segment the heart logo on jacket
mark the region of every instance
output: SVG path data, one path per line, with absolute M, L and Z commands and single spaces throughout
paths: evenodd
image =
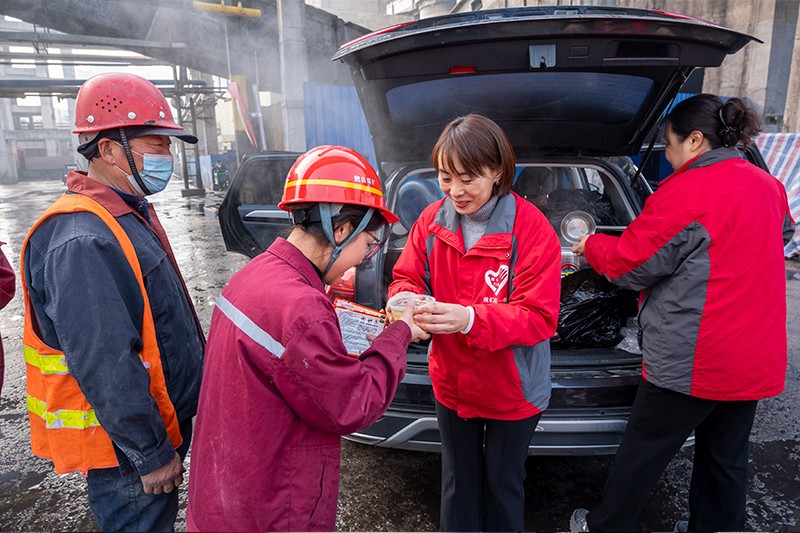
M 508 280 L 509 268 L 507 265 L 501 265 L 497 271 L 487 271 L 485 274 L 485 280 L 488 286 L 491 288 L 495 295 L 498 295 L 500 291 L 506 284 Z

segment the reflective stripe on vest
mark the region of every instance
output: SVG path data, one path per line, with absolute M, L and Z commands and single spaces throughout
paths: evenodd
M 23 351 L 25 362 L 39 369 L 44 374 L 69 374 L 69 370 L 65 358 L 64 354 L 48 355 L 41 355 L 38 351 L 33 348 L 23 345 Z
M 44 420 L 47 429 L 60 429 L 64 428 L 75 429 L 86 429 L 100 426 L 93 409 L 87 411 L 71 410 L 58 410 L 54 412 L 47 411 L 47 406 L 45 402 L 26 394 L 26 403 L 28 411 L 40 417 Z
M 221 294 L 216 301 L 217 308 L 239 329 L 252 340 L 280 359 L 286 349 L 268 333 L 261 328 L 242 312 L 232 304 L 224 297 Z
M 49 355 L 42 355 L 36 349 L 23 345 L 23 351 L 25 362 L 39 369 L 44 374 L 49 374 L 64 375 L 69 374 L 69 369 L 66 360 L 65 355 L 61 354 Z M 150 369 L 152 364 L 144 360 L 140 353 L 139 358 L 146 369 Z

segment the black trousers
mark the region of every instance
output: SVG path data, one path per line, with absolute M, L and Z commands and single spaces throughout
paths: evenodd
M 658 387 L 642 380 L 624 436 L 604 488 L 602 501 L 598 507 L 591 510 L 587 518 L 590 531 L 636 531 L 640 514 L 660 476 L 694 429 L 695 433 L 694 460 L 689 498 L 689 532 L 744 531 L 748 468 L 748 442 L 758 401 L 717 401 L 700 399 Z
M 524 495 L 525 463 L 528 453 L 528 448 L 541 414 L 523 420 L 511 421 L 477 418 L 473 419 L 459 418 L 455 411 L 448 409 L 437 401 L 436 408 L 442 443 L 442 478 L 440 530 L 444 532 L 455 531 L 524 531 Z

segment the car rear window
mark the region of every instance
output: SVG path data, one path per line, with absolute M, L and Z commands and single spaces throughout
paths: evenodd
M 620 124 L 631 120 L 641 107 L 654 85 L 652 79 L 620 74 L 577 72 L 525 73 L 467 75 L 419 82 L 395 87 L 385 94 L 391 120 L 396 126 L 413 127 L 442 123 L 455 116 L 470 112 L 482 112 L 496 120 L 511 119 L 522 120 L 558 117 L 558 121 L 579 122 L 586 120 L 609 124 Z M 487 93 L 493 93 L 491 109 L 487 109 Z
M 512 190 L 538 207 L 558 232 L 563 218 L 567 213 L 583 210 L 593 217 L 598 227 L 623 227 L 632 221 L 633 212 L 621 188 L 608 175 L 590 167 L 554 166 L 519 166 L 512 186 Z M 405 230 L 409 230 L 424 208 L 443 197 L 435 171 L 430 170 L 410 174 L 398 189 L 394 210 Z

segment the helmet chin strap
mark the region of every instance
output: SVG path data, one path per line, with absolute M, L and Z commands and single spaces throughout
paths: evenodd
M 131 149 L 128 142 L 127 136 L 125 132 L 125 128 L 122 126 L 119 130 L 121 139 L 121 143 L 124 149 L 125 154 L 131 170 L 131 174 L 134 178 L 145 196 L 152 194 L 152 191 L 149 190 L 140 176 L 137 170 L 133 157 Z
M 336 244 L 333 228 L 330 203 L 320 203 L 319 206 L 323 230 L 330 243 L 333 245 L 333 251 L 330 259 L 326 267 L 322 273 L 322 277 L 324 277 L 338 258 L 343 248 L 345 247 L 366 228 L 374 212 L 374 208 L 370 208 L 366 213 L 354 231 L 339 245 Z

